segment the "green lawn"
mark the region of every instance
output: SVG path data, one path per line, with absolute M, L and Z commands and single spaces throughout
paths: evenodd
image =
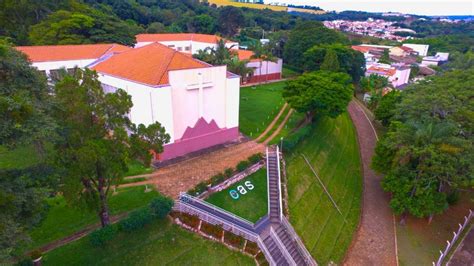
M 241 88 L 240 93 L 240 119 L 239 123 L 240 131 L 251 138 L 256 138 L 264 131 L 278 113 L 284 103 L 281 93 L 284 86 L 285 86 L 285 82 L 277 82 L 275 83 Z
M 145 167 L 142 162 L 137 161 L 133 161 L 128 164 L 128 170 L 126 174 L 124 175 L 125 177 L 152 173 L 154 169 L 151 167 Z
M 34 228 L 30 233 L 33 242 L 30 248 L 35 248 L 58 239 L 63 238 L 76 232 L 93 223 L 100 222 L 96 213 L 87 211 L 83 209 L 73 208 L 67 205 L 63 197 L 59 197 L 51 198 L 48 201 L 50 208 L 46 217 L 39 227 Z M 112 215 L 128 211 L 144 206 L 157 196 L 159 192 L 153 191 L 146 193 L 144 187 L 132 187 L 128 188 L 123 188 L 118 190 L 118 194 L 110 196 L 109 206 Z
M 88 236 L 79 240 L 45 254 L 44 257 L 43 265 L 255 265 L 253 259 L 240 253 L 230 250 L 221 244 L 204 239 L 194 233 L 186 231 L 173 224 L 168 220 L 157 221 L 143 228 L 132 233 L 120 233 L 104 247 L 97 248 L 90 245 Z
M 280 144 L 281 140 L 281 138 L 285 138 L 292 133 L 295 128 L 299 126 L 302 121 L 303 119 L 304 121 L 305 115 L 301 113 L 294 111 L 291 115 L 287 122 L 278 135 L 269 142 L 270 145 L 276 144 Z
M 325 265 L 332 261 L 336 263 L 341 262 L 350 244 L 358 224 L 361 202 L 362 182 L 358 147 L 355 130 L 349 116 L 345 113 L 335 119 L 321 118 L 317 120 L 311 136 L 302 141 L 291 154 L 286 154 L 288 182 L 289 205 L 291 222 L 302 239 L 310 252 L 321 265 Z M 334 207 L 301 155 L 302 153 L 306 155 L 343 213 L 342 217 Z
M 267 214 L 268 209 L 267 190 L 267 176 L 266 169 L 260 169 L 255 173 L 247 177 L 243 180 L 231 186 L 228 189 L 215 193 L 205 200 L 211 203 L 244 218 L 252 222 L 256 222 L 260 218 Z M 254 185 L 254 189 L 250 190 L 246 188 L 247 192 L 245 195 L 240 195 L 239 199 L 234 199 L 230 196 L 229 191 L 234 190 L 239 186 L 244 186 L 245 181 L 249 181 Z

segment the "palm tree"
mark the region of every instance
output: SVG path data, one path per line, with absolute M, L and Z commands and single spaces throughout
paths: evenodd
M 262 66 L 263 62 L 266 62 L 266 78 L 265 82 L 267 82 L 268 78 L 268 62 L 277 62 L 278 58 L 273 55 L 268 45 L 262 45 L 260 41 L 257 41 L 251 48 L 252 52 L 253 50 L 253 54 L 251 57 L 252 59 L 256 59 L 260 60 L 259 74 L 261 77 L 262 73 Z
M 248 76 L 252 73 L 253 73 L 253 69 L 248 67 L 247 66 L 248 60 L 239 60 L 238 56 L 235 56 L 230 59 L 226 60 L 227 70 L 235 74 L 237 74 L 242 77 L 241 78 L 241 82 L 243 82 L 247 80 Z

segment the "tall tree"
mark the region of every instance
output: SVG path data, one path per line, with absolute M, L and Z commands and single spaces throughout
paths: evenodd
M 474 187 L 474 148 L 474 140 L 473 136 L 474 124 L 474 68 L 463 71 L 454 71 L 430 78 L 424 81 L 409 87 L 402 93 L 400 102 L 396 105 L 388 133 L 378 142 L 372 164 L 373 168 L 379 172 L 385 174 L 383 185 L 384 189 L 392 193 L 391 206 L 397 214 L 405 214 L 409 213 L 418 217 L 425 217 L 442 212 L 448 207 L 447 196 L 462 187 Z
M 55 162 L 61 174 L 64 186 L 62 188 L 67 201 L 74 204 L 85 203 L 90 208 L 98 213 L 103 227 L 110 224 L 108 202 L 108 198 L 111 187 L 119 183 L 127 169 L 127 164 L 131 159 L 140 158 L 145 158 L 148 164 L 150 157 L 146 155 L 151 150 L 158 153 L 162 151 L 164 143 L 168 142 L 170 137 L 165 132 L 163 127 L 157 122 L 146 127 L 142 125 L 136 126 L 131 123 L 127 116 L 132 106 L 131 97 L 124 91 L 120 89 L 113 93 L 104 93 L 99 81 L 95 72 L 90 70 L 77 70 L 74 76 L 67 76 L 55 86 L 56 108 L 55 116 L 60 126 L 61 140 L 55 144 L 56 155 Z
M 344 73 L 339 73 L 324 71 L 316 71 L 318 72 L 306 73 L 293 80 L 289 81 L 283 91 L 283 96 L 290 106 L 300 112 L 306 113 L 308 122 L 315 112 L 316 113 L 332 117 L 336 117 L 346 110 L 348 104 L 352 97 L 353 91 L 353 87 L 350 76 Z
M 241 26 L 244 25 L 245 21 L 244 15 L 241 9 L 231 6 L 226 6 L 221 8 L 219 13 L 218 22 L 219 27 L 222 34 L 226 36 L 234 36 L 238 31 Z
M 35 157 L 33 153 L 38 152 L 44 155 L 43 144 L 46 139 L 54 139 L 54 131 L 55 125 L 50 116 L 50 92 L 47 86 L 45 77 L 29 64 L 25 56 L 5 43 L 0 42 L 0 146 L 2 153 L 9 153 L 10 149 L 20 146 L 32 144 L 38 149 L 31 151 L 31 156 Z M 43 178 L 45 166 L 34 166 L 24 169 L 22 167 L 13 165 L 6 169 L 0 169 L 0 262 L 9 259 L 15 249 L 29 239 L 27 231 L 40 221 L 44 214 L 46 191 L 49 185 L 47 178 Z M 7 151 L 2 150 L 6 147 Z
M 393 90 L 382 97 L 377 107 L 374 112 L 376 119 L 380 121 L 384 126 L 389 126 L 390 122 L 395 114 L 396 108 L 396 104 L 400 103 L 401 97 L 401 93 L 397 90 Z
M 328 50 L 321 65 L 321 70 L 323 70 L 335 72 L 339 72 L 340 68 L 340 67 L 337 54 L 336 53 L 334 50 Z
M 240 76 L 241 78 L 241 82 L 245 82 L 249 76 L 249 75 L 253 73 L 253 68 L 247 67 L 248 60 L 239 60 L 238 56 L 233 56 L 233 57 L 227 60 L 226 59 L 227 70 L 231 72 Z

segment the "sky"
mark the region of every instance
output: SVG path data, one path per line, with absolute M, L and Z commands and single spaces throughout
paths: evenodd
M 408 0 L 266 0 L 263 2 L 268 3 L 275 2 L 298 5 L 313 5 L 318 6 L 325 10 L 333 10 L 337 11 L 352 10 L 374 12 L 386 12 L 390 11 L 421 15 L 430 15 L 435 16 L 439 15 L 443 16 L 450 15 L 474 15 L 474 0 Z

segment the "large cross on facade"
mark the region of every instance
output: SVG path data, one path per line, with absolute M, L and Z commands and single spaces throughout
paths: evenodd
M 187 90 L 198 90 L 198 104 L 199 114 L 199 118 L 203 117 L 204 107 L 204 89 L 208 89 L 213 87 L 213 86 L 212 82 L 203 82 L 203 77 L 202 73 L 198 73 L 198 84 L 193 84 L 187 85 Z

